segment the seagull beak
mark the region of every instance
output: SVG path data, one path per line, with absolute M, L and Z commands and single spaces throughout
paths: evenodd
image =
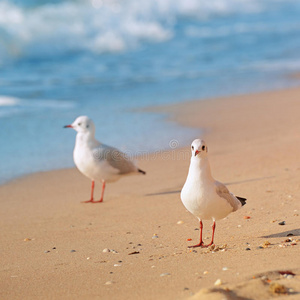
M 198 155 L 200 151 L 196 150 L 195 152 L 195 156 L 197 156 Z
M 62 128 L 73 128 L 73 126 L 71 125 L 66 125 Z

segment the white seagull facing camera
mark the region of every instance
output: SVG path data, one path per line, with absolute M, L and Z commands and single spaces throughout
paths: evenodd
M 185 183 L 181 192 L 181 199 L 186 209 L 198 218 L 200 222 L 200 240 L 199 244 L 189 247 L 206 247 L 212 245 L 214 240 L 215 225 L 215 221 L 225 218 L 228 214 L 237 210 L 246 204 L 246 200 L 247 199 L 235 196 L 231 193 L 229 191 L 225 185 L 217 181 L 212 177 L 208 157 L 208 149 L 204 140 L 197 139 L 192 142 L 191 148 L 192 154 L 188 175 Z M 203 225 L 202 220 L 209 220 L 213 219 L 212 231 L 213 229 L 211 243 L 205 246 L 202 239 L 202 233 Z
M 104 191 L 106 182 L 115 182 L 123 176 L 131 174 L 147 174 L 140 169 L 123 153 L 115 148 L 103 144 L 95 139 L 95 126 L 92 120 L 86 116 L 79 116 L 71 125 L 67 125 L 63 128 L 72 128 L 77 132 L 75 146 L 73 156 L 75 164 L 81 173 L 92 180 L 91 193 L 91 199 L 83 202 L 88 203 L 96 203 L 103 202 Z M 94 189 L 95 181 L 102 181 L 102 189 L 100 201 L 94 201 Z

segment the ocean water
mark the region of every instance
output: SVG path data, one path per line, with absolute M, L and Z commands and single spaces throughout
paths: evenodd
M 216 0 L 212 1 L 196 0 L 68 0 L 0 0 L 0 183 L 21 175 L 33 172 L 73 166 L 72 154 L 76 132 L 62 128 L 80 115 L 88 115 L 94 120 L 97 129 L 96 135 L 99 140 L 132 154 L 170 149 L 170 145 L 183 146 L 199 135 L 199 131 L 182 127 L 167 121 L 165 115 L 143 112 L 144 107 L 168 104 L 195 99 L 299 86 L 299 81 L 289 76 L 300 71 L 300 0 Z

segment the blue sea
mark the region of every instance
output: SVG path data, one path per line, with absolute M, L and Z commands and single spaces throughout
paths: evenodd
M 166 120 L 166 115 L 144 112 L 145 107 L 169 104 L 191 100 L 299 86 L 300 81 L 290 76 L 300 71 L 300 0 L 146 0 L 0 0 L 0 183 L 28 173 L 75 166 L 71 157 L 75 140 L 75 132 L 62 126 L 72 123 L 78 115 L 88 115 L 94 120 L 97 129 L 96 136 L 101 141 L 133 154 L 147 151 L 151 152 L 170 148 L 169 141 L 176 140 L 179 146 L 185 146 L 200 133 L 194 129 L 184 128 Z

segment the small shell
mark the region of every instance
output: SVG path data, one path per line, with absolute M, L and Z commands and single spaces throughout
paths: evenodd
M 216 286 L 222 285 L 222 283 L 221 279 L 217 279 L 214 284 Z

